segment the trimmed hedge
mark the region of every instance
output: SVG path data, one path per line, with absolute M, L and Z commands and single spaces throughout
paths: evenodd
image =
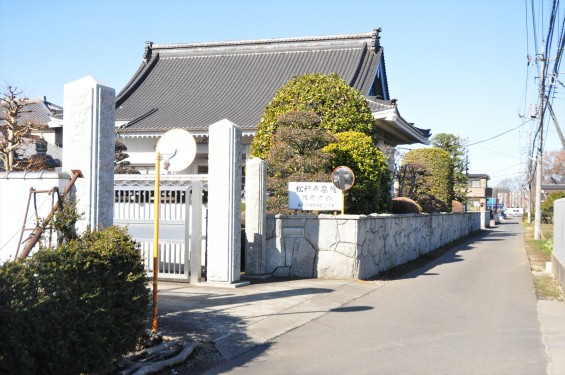
M 398 214 L 421 213 L 422 209 L 418 203 L 411 199 L 406 197 L 397 197 L 392 199 L 392 207 L 391 212 L 394 214 Z
M 454 180 L 453 176 L 454 170 L 452 158 L 447 151 L 437 148 L 423 148 L 411 150 L 404 155 L 402 163 L 404 166 L 412 164 L 423 166 L 426 172 L 425 181 L 420 181 L 416 182 L 424 189 L 419 191 L 426 203 L 423 202 L 419 195 L 417 201 L 425 211 L 424 204 L 436 207 L 432 209 L 440 209 L 438 202 L 431 202 L 430 196 L 442 202 L 447 207 L 445 212 L 451 212 L 451 203 L 454 197 Z
M 447 204 L 443 201 L 429 194 L 425 194 L 420 196 L 418 201 L 424 213 L 434 213 L 447 212 L 451 212 Z
M 452 212 L 457 213 L 463 213 L 465 210 L 464 204 L 458 201 L 454 200 L 452 202 Z
M 0 374 L 59 374 L 104 373 L 111 369 L 113 360 L 135 349 L 138 339 L 142 336 L 149 310 L 149 291 L 146 286 L 146 274 L 137 244 L 123 230 L 116 227 L 110 227 L 93 232 L 87 232 L 83 237 L 61 245 L 57 249 L 44 248 L 23 262 L 7 262 L 0 267 L 0 334 L 3 340 L 0 351 Z
M 331 181 L 331 161 L 332 155 L 321 149 L 336 139 L 327 131 L 310 126 L 310 122 L 301 123 L 295 118 L 297 113 L 291 112 L 294 123 L 288 126 L 280 126 L 273 137 L 274 141 L 267 160 L 268 174 L 267 184 L 269 193 L 267 204 L 268 213 L 285 214 L 295 214 L 302 211 L 288 209 L 288 183 L 292 181 L 308 182 Z M 318 115 L 301 113 L 299 117 L 304 119 L 304 115 L 315 119 Z

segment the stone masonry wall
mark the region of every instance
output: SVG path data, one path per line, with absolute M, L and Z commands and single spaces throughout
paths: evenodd
M 389 269 L 407 262 L 467 235 L 481 229 L 480 213 L 450 213 L 426 215 L 413 214 L 405 215 L 342 215 L 338 216 L 326 215 L 267 215 L 266 273 L 276 276 L 312 278 L 361 279 L 368 278 Z

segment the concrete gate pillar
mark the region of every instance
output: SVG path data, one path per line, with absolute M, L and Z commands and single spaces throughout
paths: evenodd
M 246 262 L 246 273 L 256 277 L 267 277 L 271 275 L 265 275 L 266 259 L 266 215 L 267 193 L 267 164 L 264 160 L 257 158 L 253 158 L 247 161 L 246 170 L 245 205 L 246 203 L 245 220 L 246 248 L 245 250 Z
M 84 213 L 84 219 L 77 223 L 77 231 L 81 234 L 89 225 L 93 230 L 98 226 L 109 226 L 113 224 L 114 184 L 114 175 L 113 171 L 114 159 L 115 101 L 115 90 L 99 84 L 93 77 L 89 76 L 69 83 L 64 86 L 64 109 L 63 156 L 63 171 L 81 170 L 85 178 L 79 178 L 75 183 L 78 213 Z
M 241 128 L 225 118 L 209 127 L 209 149 L 208 164 L 209 168 L 208 185 L 208 227 L 207 280 L 209 284 L 219 284 L 223 286 L 240 286 L 245 284 L 237 283 L 240 279 L 241 243 L 241 186 L 242 182 L 241 173 L 242 160 L 241 147 Z

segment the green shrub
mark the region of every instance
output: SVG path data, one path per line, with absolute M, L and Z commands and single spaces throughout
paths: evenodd
M 355 173 L 355 185 L 346 193 L 345 202 L 347 213 L 366 214 L 388 212 L 391 204 L 390 190 L 391 186 L 391 174 L 388 168 L 386 156 L 374 146 L 371 137 L 359 132 L 349 131 L 335 134 L 337 142 L 329 144 L 322 150 L 333 155 L 333 167 L 347 166 Z
M 22 262 L 9 262 L 0 267 L 0 334 L 4 342 L 0 350 L 0 373 L 13 374 L 59 374 L 104 373 L 111 368 L 113 360 L 134 349 L 143 332 L 148 315 L 149 293 L 146 284 L 146 275 L 137 245 L 123 230 L 113 226 L 98 231 L 88 232 L 81 238 L 62 244 L 57 249 L 45 248 Z
M 406 197 L 397 197 L 393 198 L 391 212 L 394 214 L 403 214 L 416 213 L 420 213 L 422 210 L 418 203 L 411 199 Z
M 541 203 L 541 208 L 543 216 L 547 219 L 551 221 L 552 221 L 554 212 L 554 204 L 555 200 L 563 198 L 565 198 L 565 192 L 554 192 L 549 194 L 545 200 Z
M 543 242 L 543 251 L 549 253 L 553 252 L 554 244 L 553 238 L 551 238 Z
M 352 88 L 341 78 L 335 73 L 327 75 L 319 73 L 306 74 L 293 78 L 277 91 L 270 103 L 268 104 L 258 125 L 258 129 L 251 146 L 251 156 L 266 159 L 273 144 L 273 136 L 281 123 L 279 117 L 295 110 L 300 123 L 307 123 L 311 120 L 307 117 L 299 118 L 306 112 L 313 112 L 319 117 L 320 121 L 319 125 L 313 125 L 334 134 L 340 132 L 352 130 L 372 135 L 376 129 L 372 115 L 362 94 Z

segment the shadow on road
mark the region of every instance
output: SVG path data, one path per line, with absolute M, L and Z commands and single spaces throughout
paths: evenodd
M 233 293 L 205 293 L 188 288 L 180 287 L 172 289 L 168 289 L 160 294 L 159 309 L 159 320 L 160 330 L 169 335 L 176 336 L 189 335 L 200 340 L 213 341 L 229 332 L 243 330 L 246 324 L 238 315 L 235 310 L 241 311 L 247 308 L 251 311 L 253 304 L 262 300 L 282 299 L 304 295 L 313 295 L 332 292 L 332 289 L 322 288 L 301 288 L 260 293 L 239 294 Z M 259 317 L 255 313 L 250 317 Z
M 484 229 L 440 248 L 432 252 L 425 254 L 414 260 L 384 272 L 376 277 L 377 280 L 396 280 L 414 278 L 421 276 L 436 276 L 439 274 L 428 271 L 440 264 L 450 263 L 463 261 L 463 257 L 457 253 L 464 251 L 471 251 L 475 248 L 474 244 L 480 242 L 491 242 L 502 241 L 507 237 L 511 237 L 519 234 L 515 232 L 502 230 L 497 227 L 496 230 L 492 229 Z M 509 222 L 501 225 L 515 225 L 516 223 Z

